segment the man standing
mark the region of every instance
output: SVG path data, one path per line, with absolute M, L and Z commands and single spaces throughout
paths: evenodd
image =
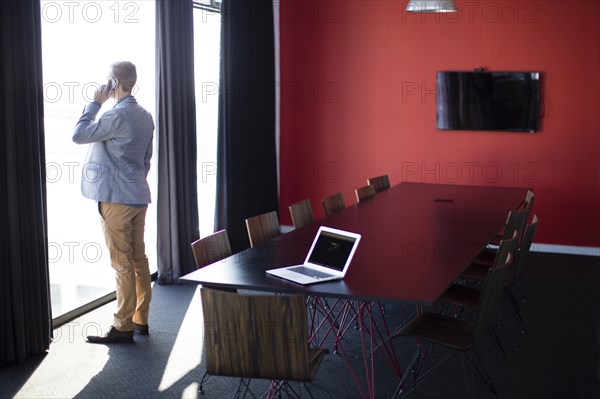
M 106 242 L 110 253 L 111 265 L 116 270 L 116 287 L 117 309 L 114 315 L 114 324 L 105 336 L 87 336 L 88 342 L 103 343 L 133 342 L 133 330 L 144 335 L 148 335 L 148 316 L 151 297 L 151 283 L 148 261 L 145 253 L 144 236 L 145 216 L 150 197 L 149 186 L 146 179 L 150 166 L 154 125 L 151 115 L 139 105 L 131 93 L 137 79 L 136 67 L 130 62 L 112 63 L 108 83 L 95 90 L 93 102 L 87 105 L 75 128 L 72 140 L 78 144 L 90 144 L 83 171 L 81 189 L 84 196 L 97 202 Z M 116 105 L 105 113 L 95 122 L 96 116 L 104 102 L 111 97 L 116 101 Z

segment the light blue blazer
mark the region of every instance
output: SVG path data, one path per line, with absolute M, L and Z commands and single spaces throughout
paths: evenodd
M 107 111 L 95 122 L 96 116 L 102 106 L 94 102 L 87 105 L 75 128 L 72 139 L 77 144 L 91 144 L 87 154 L 83 168 L 81 184 L 82 194 L 87 198 L 100 202 L 108 202 L 139 206 L 151 202 L 150 190 L 146 179 L 150 166 L 154 125 L 151 114 L 138 104 L 134 97 L 128 96 L 120 100 L 112 109 Z

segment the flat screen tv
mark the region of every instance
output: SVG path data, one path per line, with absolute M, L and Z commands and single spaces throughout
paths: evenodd
M 492 131 L 521 132 L 538 132 L 539 126 L 540 72 L 465 72 L 439 71 L 437 75 L 437 128 L 443 130 L 469 130 Z

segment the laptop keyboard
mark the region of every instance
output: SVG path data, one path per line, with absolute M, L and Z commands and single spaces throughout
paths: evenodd
M 311 277 L 319 279 L 334 277 L 332 275 L 322 272 L 303 266 L 298 266 L 288 269 L 288 270 L 301 274 Z

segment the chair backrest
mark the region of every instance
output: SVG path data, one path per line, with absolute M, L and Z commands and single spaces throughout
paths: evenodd
M 513 238 L 517 238 L 518 242 L 521 241 L 530 211 L 530 208 L 526 209 L 514 210 L 509 212 L 505 227 L 502 236 L 502 240 L 505 240 Z
M 487 331 L 493 319 L 495 307 L 499 302 L 506 281 L 511 273 L 514 273 L 516 252 L 518 248 L 518 241 L 515 237 L 511 239 L 500 241 L 499 248 L 492 267 L 488 269 L 487 276 L 483 284 L 478 305 L 478 312 L 475 321 L 475 327 L 474 338 L 477 338 Z
M 374 187 L 376 193 L 379 193 L 386 190 L 390 188 L 390 184 L 388 175 L 381 175 L 383 176 L 379 176 L 367 179 L 368 186 L 369 185 L 370 185 Z
M 311 380 L 308 348 L 307 321 L 305 295 L 247 295 L 201 288 L 201 295 L 204 320 L 204 347 L 206 355 L 206 365 L 208 374 L 249 378 L 260 378 L 276 380 L 307 381 Z
M 278 218 L 276 211 L 272 211 L 249 218 L 245 220 L 250 244 L 253 247 L 257 246 L 281 234 Z
M 322 199 L 322 204 L 326 217 L 345 208 L 345 205 L 342 193 L 337 193 L 326 197 Z
M 289 210 L 291 215 L 292 222 L 294 227 L 297 228 L 310 224 L 314 221 L 314 217 L 312 207 L 309 199 L 306 199 L 295 203 L 289 206 Z
M 232 255 L 232 252 L 228 235 L 226 230 L 221 230 L 201 239 L 197 240 L 191 244 L 193 254 L 197 268 L 200 268 L 223 259 Z
M 375 196 L 376 194 L 374 187 L 370 185 L 366 185 L 368 186 L 363 186 L 356 189 L 355 190 L 356 198 L 358 202 L 360 202 L 371 198 Z
M 516 261 L 516 272 L 513 280 L 507 285 L 512 285 L 520 275 L 527 258 L 537 229 L 538 221 L 537 215 L 534 215 L 531 223 L 528 224 L 523 235 L 520 247 L 517 254 Z
M 535 194 L 530 190 L 528 190 L 526 194 L 526 195 L 523 208 L 527 208 L 531 209 L 533 206 L 535 198 Z

